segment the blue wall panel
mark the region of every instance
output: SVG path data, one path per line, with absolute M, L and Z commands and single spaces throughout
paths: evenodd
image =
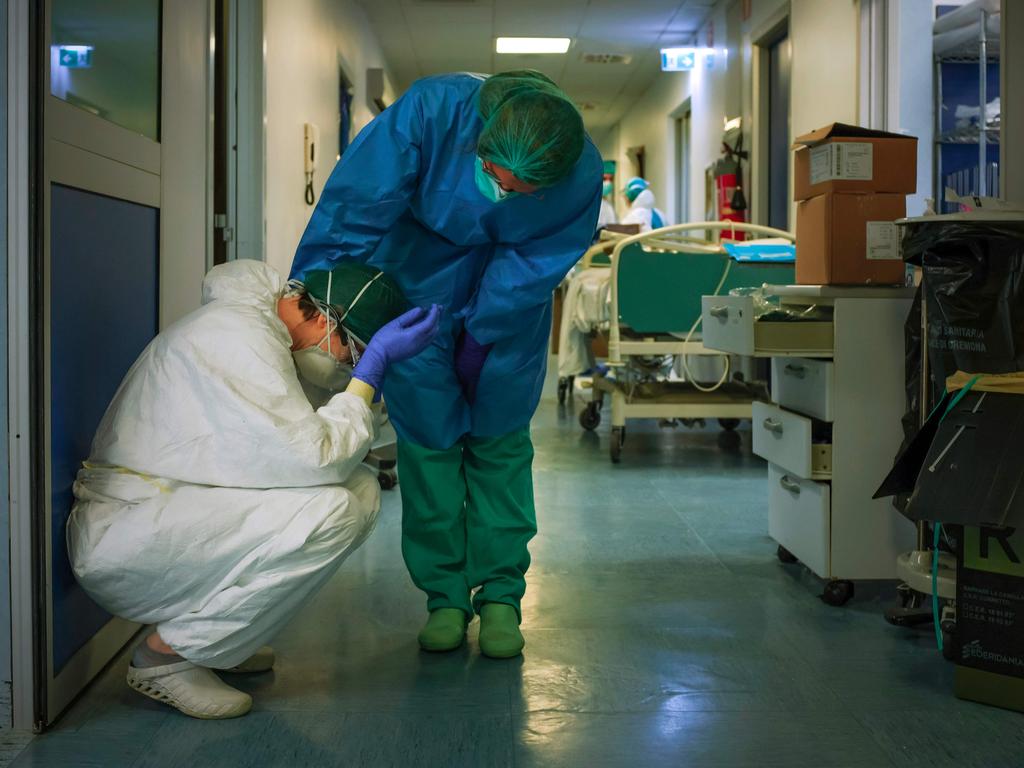
M 55 674 L 110 618 L 76 583 L 67 558 L 64 528 L 73 503 L 72 484 L 82 461 L 87 458 L 94 433 L 124 374 L 158 330 L 158 209 L 55 184 L 51 188 L 51 256 L 49 310 L 51 349 L 51 420 L 53 665 Z

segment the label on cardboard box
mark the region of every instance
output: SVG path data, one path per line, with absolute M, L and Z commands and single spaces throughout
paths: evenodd
M 851 180 L 870 181 L 873 177 L 873 144 L 866 142 L 832 142 L 810 148 L 810 183 L 814 185 L 834 180 Z
M 1024 653 L 1021 649 L 1021 642 L 1024 637 L 1024 567 L 1021 563 L 1024 541 L 1019 529 L 1009 528 L 994 529 L 965 526 L 963 530 L 962 554 L 957 568 L 957 626 L 958 664 L 1016 677 L 1024 677 Z
M 900 233 L 896 223 L 887 221 L 867 221 L 866 226 L 866 259 L 871 260 L 902 260 Z

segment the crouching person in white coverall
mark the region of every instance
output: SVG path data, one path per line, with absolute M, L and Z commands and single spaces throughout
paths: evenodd
M 250 696 L 227 685 L 211 670 L 252 672 L 271 669 L 275 656 L 265 645 L 371 533 L 381 504 L 376 476 L 361 464 L 375 436 L 372 404 L 389 364 L 419 354 L 436 334 L 439 308 L 410 310 L 394 283 L 369 266 L 345 264 L 302 285 L 287 284 L 270 267 L 254 261 L 238 261 L 212 269 L 203 284 L 204 305 L 157 336 L 131 367 L 104 416 L 75 487 L 76 502 L 67 527 L 72 566 L 81 585 L 106 611 L 156 628 L 134 651 L 127 676 L 131 688 L 194 717 L 213 719 L 241 716 L 252 707 Z M 318 387 L 341 390 L 315 411 L 301 386 L 298 371 Z

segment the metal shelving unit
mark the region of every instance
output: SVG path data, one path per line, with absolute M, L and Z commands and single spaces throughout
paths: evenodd
M 972 179 L 970 193 L 980 196 L 998 195 L 998 161 L 989 163 L 989 146 L 998 146 L 1000 139 L 1000 127 L 988 128 L 988 66 L 999 61 L 1000 38 L 991 36 L 987 30 L 990 14 L 981 9 L 978 40 L 961 48 L 936 55 L 934 67 L 935 87 L 935 139 L 933 147 L 934 167 L 934 196 L 937 212 L 946 212 L 944 203 L 946 180 L 943 170 L 942 147 L 956 145 L 978 146 L 978 161 L 976 169 L 976 180 Z M 977 130 L 960 133 L 943 131 L 943 66 L 947 64 L 976 64 L 978 69 L 979 116 Z

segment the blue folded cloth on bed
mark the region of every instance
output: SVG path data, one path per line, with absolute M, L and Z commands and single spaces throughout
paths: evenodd
M 726 242 L 722 244 L 730 257 L 740 263 L 795 263 L 795 245 L 791 243 L 761 243 L 754 242 Z

